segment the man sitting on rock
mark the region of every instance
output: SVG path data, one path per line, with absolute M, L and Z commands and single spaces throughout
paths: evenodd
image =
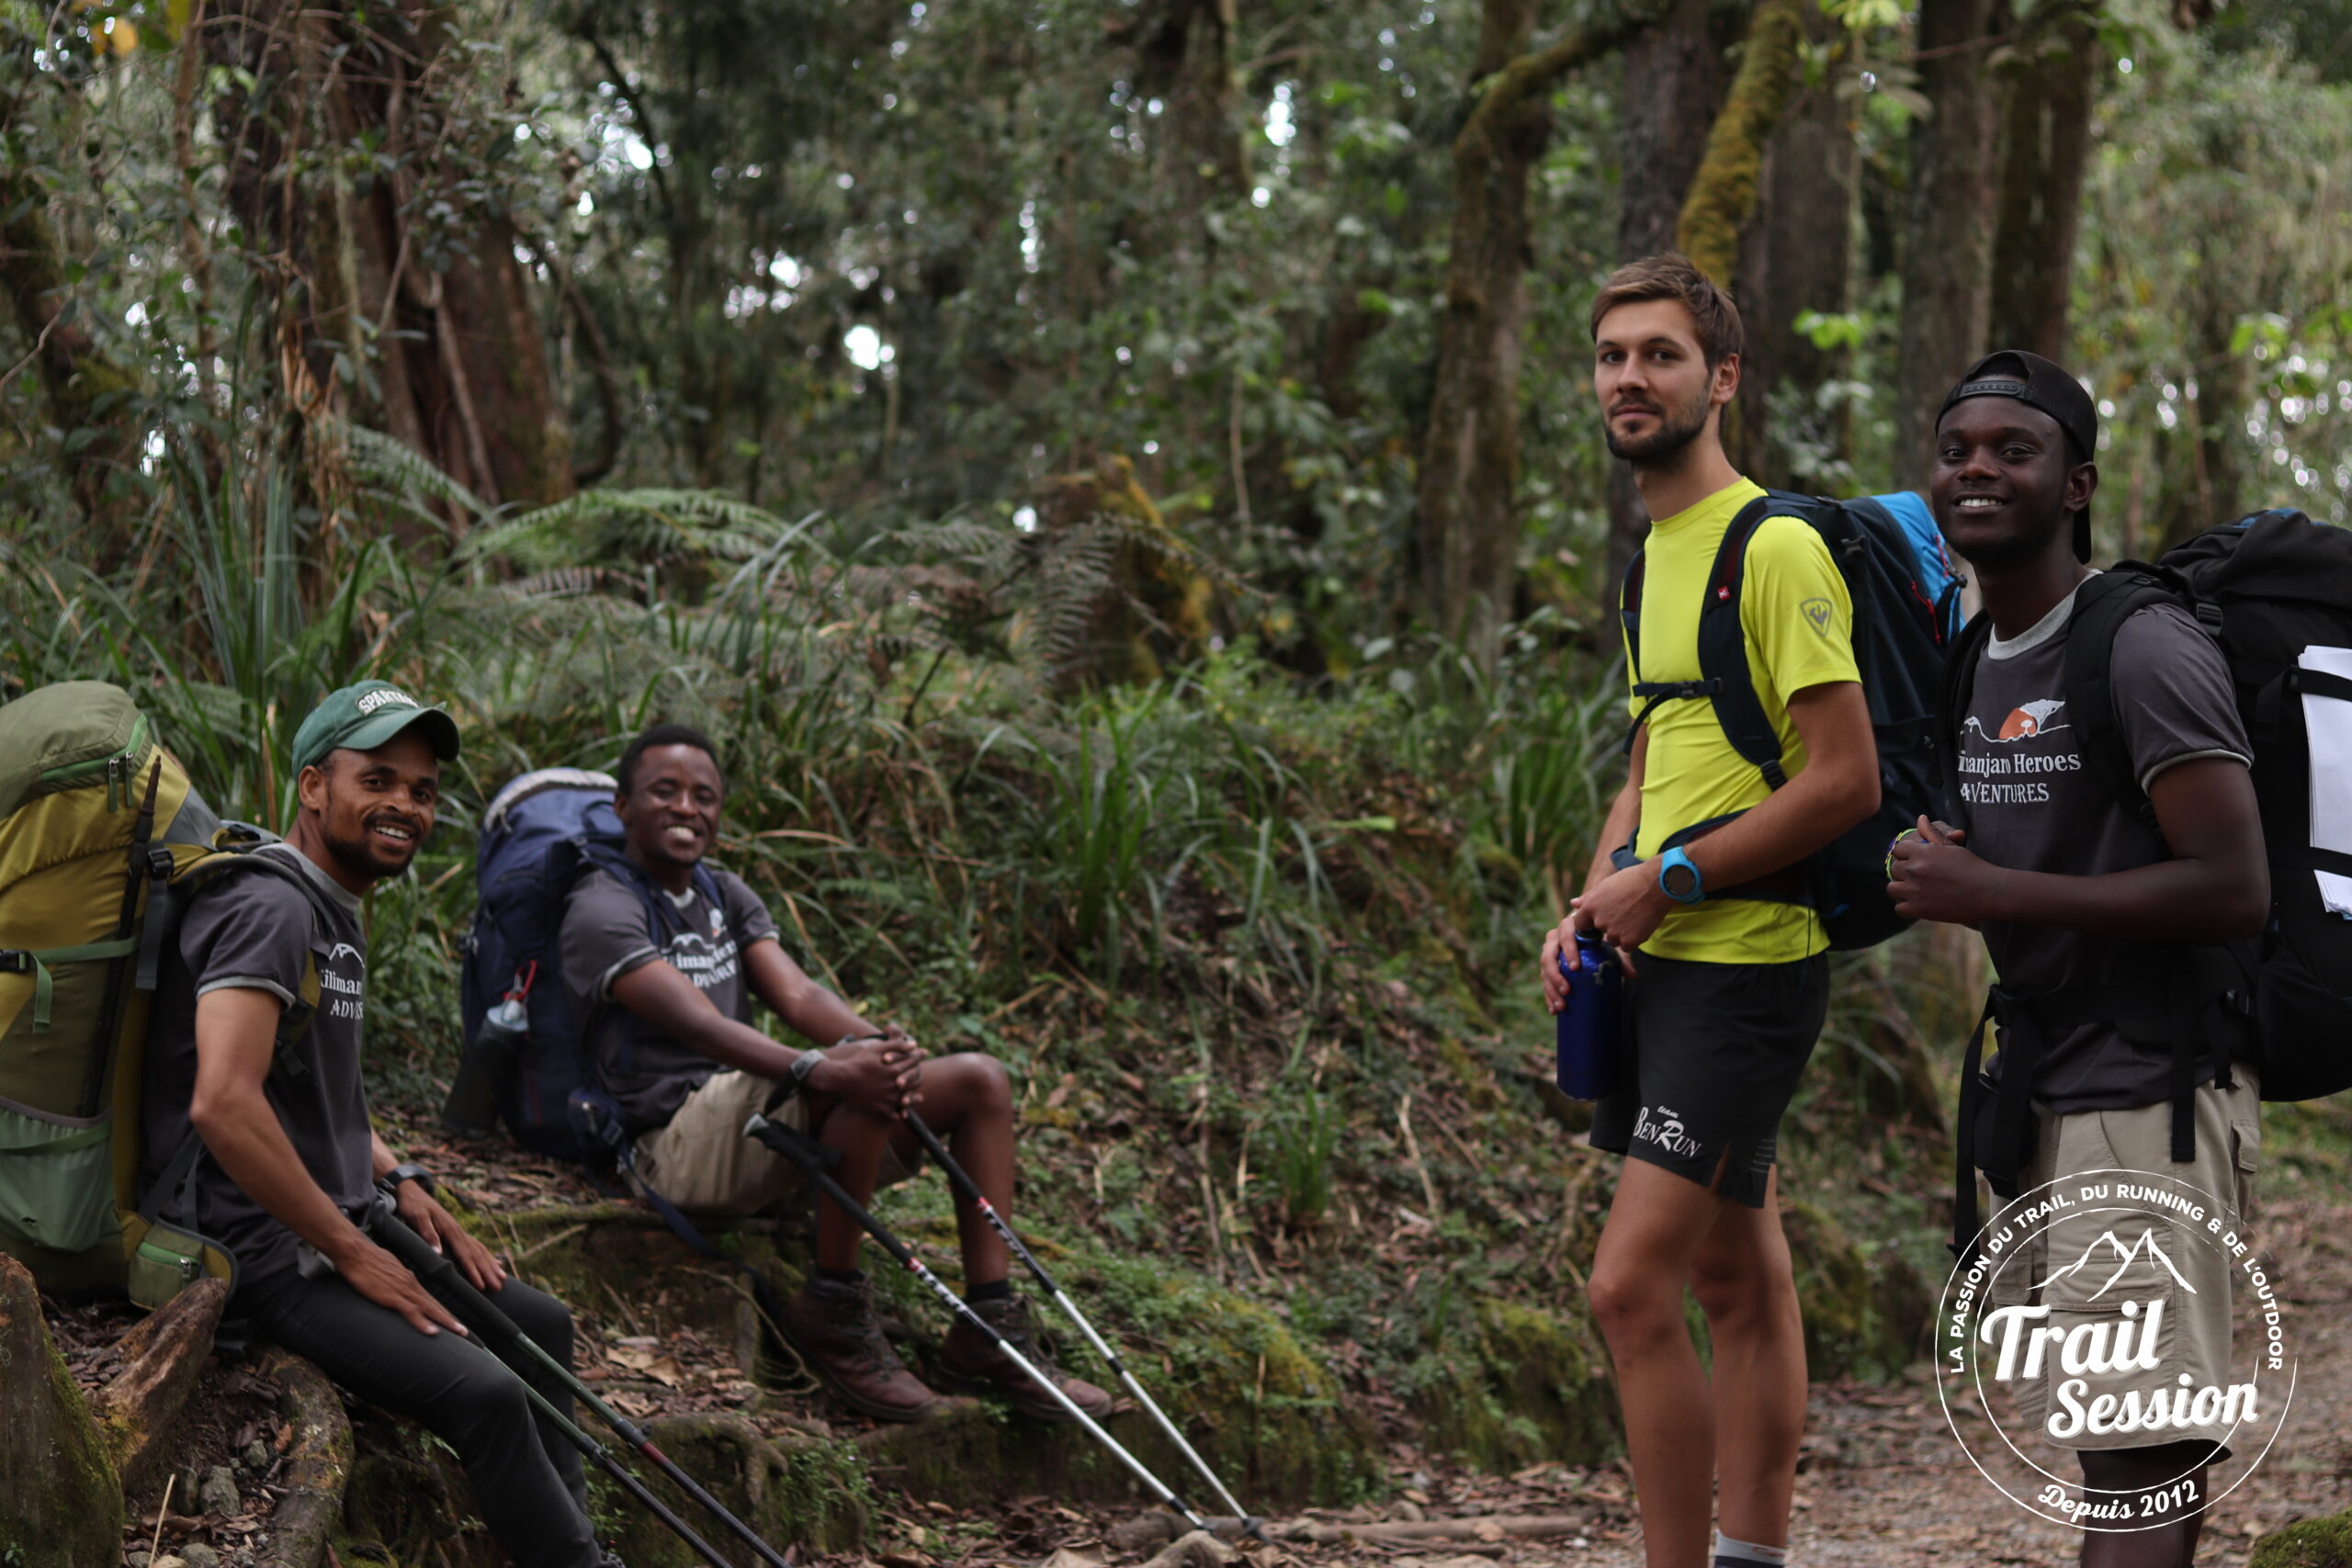
M 808 1132 L 841 1155 L 837 1177 L 853 1198 L 865 1204 L 878 1183 L 911 1178 L 922 1153 L 905 1119 L 917 1107 L 1002 1216 L 1012 1211 L 1015 1154 L 1012 1092 L 1002 1065 L 978 1052 L 933 1058 L 899 1029 L 873 1026 L 786 954 L 769 910 L 739 877 L 718 868 L 695 875 L 718 835 L 725 786 L 713 742 L 694 728 L 664 723 L 637 737 L 619 759 L 616 801 L 631 870 L 656 892 L 651 900 L 612 873 L 593 869 L 573 885 L 559 940 L 564 978 L 578 1002 L 601 1079 L 628 1124 L 639 1180 L 686 1212 L 741 1216 L 773 1210 L 800 1188 L 798 1168 L 741 1133 L 754 1111 Z M 819 1202 L 813 1274 L 786 1307 L 778 1329 L 826 1386 L 854 1411 L 884 1420 L 913 1421 L 932 1411 L 939 1397 L 906 1369 L 886 1338 L 857 1264 L 862 1235 L 844 1211 Z M 1039 1357 L 1028 1303 L 1010 1288 L 1008 1251 L 977 1207 L 958 1195 L 956 1207 L 967 1300 L 978 1314 L 1034 1361 Z M 949 1333 L 936 1366 L 950 1386 L 999 1393 L 1023 1415 L 1063 1420 L 1067 1414 L 993 1343 L 960 1321 Z M 749 1023 L 754 995 L 796 1032 L 822 1046 L 796 1052 Z M 1092 1416 L 1108 1413 L 1109 1395 L 1042 1362 L 1071 1401 Z
M 611 1562 L 594 1540 L 578 1452 L 533 1412 L 522 1379 L 565 1412 L 571 1396 L 548 1371 L 515 1352 L 513 1369 L 470 1343 L 458 1319 L 362 1227 L 380 1191 L 392 1195 L 399 1218 L 441 1250 L 538 1344 L 568 1361 L 572 1323 L 564 1304 L 516 1280 L 435 1201 L 426 1174 L 399 1161 L 372 1130 L 359 1066 L 368 976 L 360 897 L 379 881 L 403 873 L 435 820 L 440 763 L 458 755 L 458 733 L 450 716 L 379 681 L 332 693 L 301 725 L 292 747 L 300 807 L 286 841 L 250 852 L 282 862 L 288 875 L 256 865 L 210 884 L 191 900 L 158 976 L 143 1089 L 144 1190 L 164 1189 L 161 1219 L 220 1243 L 237 1264 L 231 1311 L 374 1404 L 423 1424 L 456 1450 L 490 1531 L 524 1568 L 599 1568 Z M 289 1043 L 280 1039 L 314 961 L 320 984 L 315 1011 Z

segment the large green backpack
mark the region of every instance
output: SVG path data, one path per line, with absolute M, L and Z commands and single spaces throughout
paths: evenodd
M 285 876 L 311 893 L 298 872 L 277 857 L 249 854 L 274 837 L 241 824 L 222 825 L 130 694 L 104 682 L 76 682 L 44 687 L 0 707 L 0 1249 L 26 1263 L 44 1290 L 74 1295 L 121 1294 L 153 1307 L 205 1273 L 233 1281 L 234 1259 L 206 1239 L 156 1222 L 156 1213 L 203 1153 L 194 1133 L 148 1194 L 139 1192 L 141 1077 L 150 1003 L 162 957 L 187 899 L 221 875 L 249 870 Z M 315 964 L 280 1024 L 279 1058 L 307 1027 L 318 998 Z

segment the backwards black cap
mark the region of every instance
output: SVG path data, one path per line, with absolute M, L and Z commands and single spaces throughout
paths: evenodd
M 2027 350 L 1997 350 L 1973 364 L 1943 400 L 1937 422 L 1957 403 L 1972 398 L 1991 396 L 2012 399 L 2047 414 L 2057 423 L 2072 442 L 2074 462 L 2089 462 L 2096 457 L 2098 419 L 2096 404 L 2078 381 L 2053 362 Z M 2078 559 L 2087 562 L 2092 553 L 2088 506 L 2076 514 L 2072 546 Z

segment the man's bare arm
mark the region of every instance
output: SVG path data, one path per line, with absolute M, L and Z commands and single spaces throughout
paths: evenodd
M 1900 916 L 1975 925 L 1987 921 L 2032 925 L 2154 942 L 2216 942 L 2253 936 L 2264 927 L 2270 907 L 2269 872 L 2257 805 L 2248 769 L 2233 758 L 2199 758 L 2167 768 L 2152 782 L 2148 794 L 2171 857 L 2149 865 L 2098 875 L 2057 874 L 2004 868 L 1984 861 L 1964 846 L 1965 834 L 1923 822 L 1923 840 L 1896 846 L 1890 890 Z
M 198 1000 L 196 1021 L 197 1072 L 190 1107 L 190 1120 L 219 1168 L 260 1207 L 316 1249 L 363 1295 L 398 1313 L 426 1335 L 445 1326 L 463 1335 L 465 1328 L 396 1260 L 368 1239 L 309 1174 L 266 1097 L 264 1085 L 273 1064 L 282 1005 L 275 994 L 258 989 L 230 987 L 207 992 Z
M 875 1047 L 834 1044 L 844 1036 L 882 1033 L 800 972 L 774 940 L 762 940 L 742 950 L 741 957 L 755 993 L 798 1032 L 825 1047 L 827 1059 L 802 1084 L 810 1092 L 833 1096 L 880 1114 L 898 1115 L 920 1097 L 922 1049 L 902 1037 Z M 725 1066 L 774 1080 L 783 1078 L 801 1053 L 722 1014 L 682 972 L 660 959 L 630 971 L 612 983 L 613 997 L 645 1023 Z M 793 973 L 814 997 L 796 995 L 787 979 Z
M 1789 713 L 1806 750 L 1806 763 L 1779 791 L 1685 850 L 1707 889 L 1721 891 L 1801 861 L 1876 810 L 1879 799 L 1878 757 L 1860 684 L 1840 682 L 1809 687 L 1790 697 Z M 1674 907 L 1657 883 L 1655 864 L 1647 862 L 1611 874 L 1578 898 L 1571 920 L 1577 930 L 1596 931 L 1620 951 L 1636 947 L 1652 934 Z

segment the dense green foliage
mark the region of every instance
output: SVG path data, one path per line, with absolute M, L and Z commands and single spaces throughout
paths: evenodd
M 1452 1375 L 1441 1347 L 1510 1328 L 1471 1310 L 1495 1288 L 1568 1300 L 1608 1188 L 1599 1163 L 1546 1122 L 1532 950 L 1593 852 L 1623 710 L 1604 601 L 1609 470 L 1585 391 L 1588 301 L 1617 256 L 1618 212 L 1651 171 L 1623 166 L 1620 73 L 1597 66 L 1560 81 L 1532 182 L 1515 530 L 1520 618 L 1476 658 L 1412 619 L 1413 511 L 1481 6 L 1188 3 L 488 0 L 385 7 L 1 3 L 0 693 L 93 674 L 138 688 L 216 804 L 282 824 L 292 730 L 319 694 L 364 671 L 451 703 L 469 732 L 441 830 L 412 876 L 374 896 L 373 1072 L 383 1097 L 425 1109 L 455 1058 L 454 957 L 471 909 L 470 818 L 495 786 L 529 766 L 605 763 L 654 716 L 702 723 L 723 741 L 733 787 L 724 858 L 752 877 L 815 973 L 937 1043 L 985 1045 L 1018 1069 L 1035 1191 L 1102 1246 L 1162 1249 L 1272 1297 L 1313 1274 L 1288 1309 L 1351 1377 L 1377 1367 L 1408 1394 Z M 2343 171 L 2352 167 L 2352 9 L 2243 0 L 2187 32 L 2154 0 L 2102 6 L 2093 141 L 2072 284 L 2074 352 L 2109 409 L 2102 539 L 2134 547 L 2262 502 L 2352 519 L 2352 272 Z M 1835 0 L 1804 49 L 1800 90 L 1847 105 L 1859 167 L 1849 299 L 1801 322 L 1827 368 L 1775 385 L 1768 423 L 1795 479 L 1846 491 L 1885 483 L 1917 63 L 1902 6 Z M 1927 1050 L 1955 1036 L 1967 963 L 1920 934 L 1854 963 L 1787 1147 L 1886 1189 L 1870 1246 L 1929 1262 L 1943 1098 Z M 552 412 L 530 402 L 530 355 L 481 350 L 503 275 L 521 288 Z M 1834 1355 L 1871 1367 L 1903 1359 L 1860 1308 Z M 1844 1280 L 1854 1258 L 1823 1219 L 1805 1268 Z

